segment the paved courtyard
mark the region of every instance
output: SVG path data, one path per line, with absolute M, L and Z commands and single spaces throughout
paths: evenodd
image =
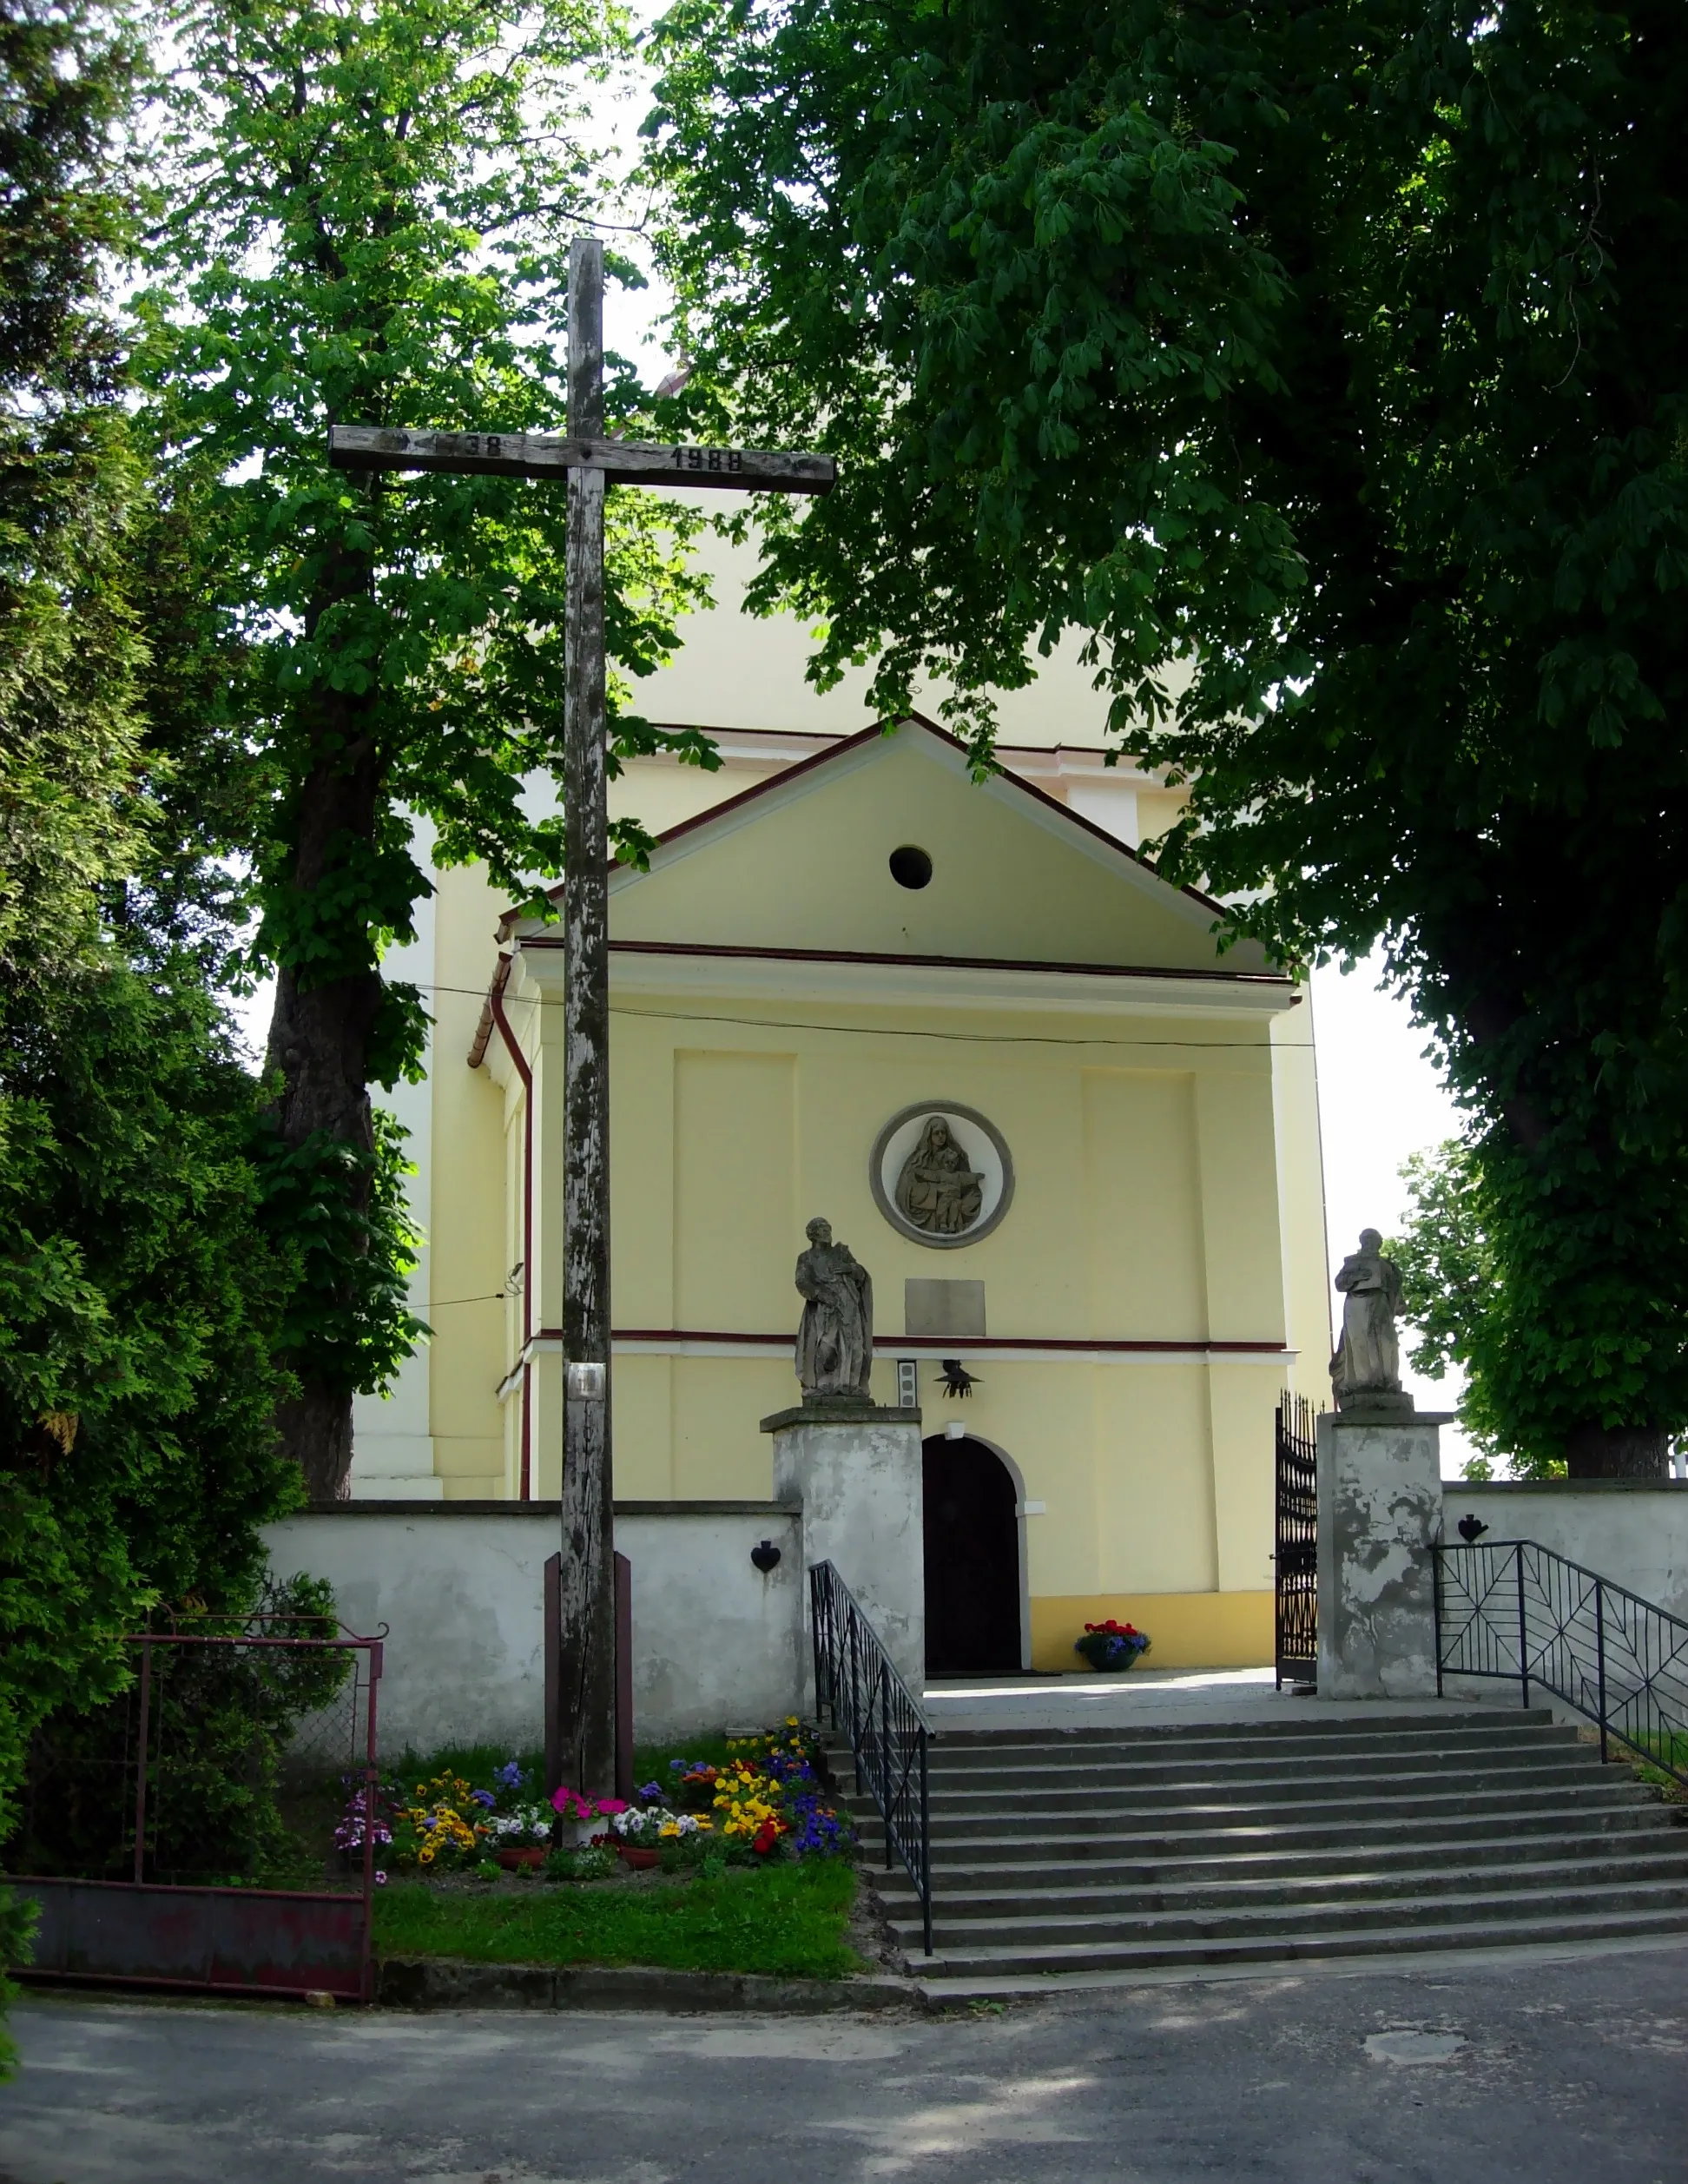
M 302 2184 L 332 2178 L 374 2184 L 669 2184 L 669 2180 L 957 2180 L 959 2184 L 1183 2184 L 1183 2180 L 1282 2180 L 1283 2184 L 1679 2184 L 1688 2171 L 1688 1945 L 1560 1959 L 1159 1985 L 954 2018 L 366 2016 L 31 1997 L 15 2016 L 26 2065 L 0 2098 L 0 2179 L 6 2184 Z

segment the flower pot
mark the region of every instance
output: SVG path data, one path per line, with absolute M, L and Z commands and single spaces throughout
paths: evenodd
M 615 1845 L 617 1854 L 630 1869 L 641 1871 L 655 1869 L 660 1864 L 660 1854 L 656 1849 L 630 1844 L 618 1844 Z
M 549 1853 L 544 1846 L 520 1846 L 499 1849 L 495 1854 L 496 1863 L 505 1871 L 513 1871 L 527 1868 L 539 1868 Z

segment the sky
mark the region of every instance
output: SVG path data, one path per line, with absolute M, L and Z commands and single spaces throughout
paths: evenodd
M 1412 1023 L 1408 1005 L 1383 986 L 1379 959 L 1372 957 L 1346 977 L 1333 966 L 1314 973 L 1312 985 L 1329 1264 L 1333 1273 L 1368 1225 L 1391 1235 L 1405 1213 L 1408 1200 L 1399 1170 L 1411 1154 L 1434 1147 L 1457 1132 L 1459 1113 L 1424 1053 L 1428 1035 Z M 1451 1376 L 1440 1383 L 1413 1374 L 1403 1354 L 1402 1379 L 1421 1409 L 1453 1409 L 1461 1383 Z M 1444 1427 L 1441 1440 L 1443 1476 L 1458 1476 L 1474 1449 L 1457 1427 Z

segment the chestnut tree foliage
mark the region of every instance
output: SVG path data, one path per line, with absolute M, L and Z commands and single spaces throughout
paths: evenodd
M 1021 684 L 1062 630 L 1085 631 L 1120 745 L 1190 784 L 1188 815 L 1155 849 L 1168 877 L 1203 880 L 1231 901 L 1227 921 L 1294 962 L 1383 947 L 1469 1115 L 1464 1158 L 1481 1195 L 1491 1324 L 1464 1355 L 1488 1434 L 1522 1460 L 1590 1472 L 1658 1469 L 1688 1403 L 1688 228 L 1680 155 L 1688 125 L 1688 16 L 1666 0 L 679 0 L 661 24 L 649 162 L 674 209 L 667 255 L 696 371 L 687 399 L 752 442 L 823 445 L 841 458 L 840 488 L 812 510 L 769 512 L 756 595 L 825 620 L 820 678 L 872 658 L 875 708 L 897 711 L 920 675 L 950 678 L 953 716 L 990 763 L 990 688 Z
M 422 1330 L 407 1312 L 399 1138 L 377 1126 L 369 1091 L 420 1072 L 428 997 L 379 971 L 431 885 L 412 849 L 413 815 L 434 821 L 440 863 L 477 858 L 520 899 L 562 867 L 562 815 L 533 818 L 520 795 L 524 777 L 561 769 L 565 498 L 559 486 L 486 477 L 346 476 L 326 463 L 330 423 L 503 431 L 563 429 L 567 241 L 603 207 L 605 184 L 583 140 L 581 101 L 621 51 L 622 27 L 596 0 L 186 0 L 170 18 L 176 61 L 136 367 L 163 477 L 190 518 L 212 685 L 259 794 L 232 825 L 229 844 L 250 855 L 260 920 L 252 960 L 279 980 L 269 1054 L 276 1089 L 263 1165 L 267 1199 L 303 1270 L 288 1305 L 281 1351 L 298 1382 L 282 1429 L 314 1495 L 346 1491 L 353 1392 L 381 1388 Z M 671 617 L 695 590 L 676 538 L 689 519 L 635 494 L 615 497 L 606 625 L 611 657 L 633 674 L 649 671 L 672 642 Z M 622 710 L 618 752 L 674 744 L 702 763 L 713 755 L 697 737 L 664 738 Z M 635 377 L 611 372 L 610 429 L 624 428 L 639 404 Z M 619 853 L 641 854 L 638 829 L 622 828 Z

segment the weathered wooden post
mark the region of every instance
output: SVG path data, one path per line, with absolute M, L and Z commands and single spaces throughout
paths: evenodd
M 605 472 L 578 467 L 569 472 L 566 541 L 564 1151 L 564 1406 L 560 1598 L 561 1751 L 574 1785 L 607 1792 L 616 1782 L 613 1472 L 610 1403 L 610 1335 L 606 691 L 603 617 Z M 597 440 L 603 433 L 603 247 L 597 238 L 577 238 L 571 247 L 569 290 L 568 423 L 570 439 Z
M 547 1632 L 548 1661 L 555 1659 L 557 1720 L 546 1722 L 546 1746 L 574 1787 L 606 1794 L 615 1783 L 617 1686 L 610 1386 L 608 894 L 603 539 L 608 483 L 825 494 L 836 480 L 833 459 L 814 454 L 603 439 L 602 243 L 584 237 L 570 247 L 567 436 L 331 426 L 329 459 L 335 466 L 563 478 L 567 484 L 564 740 L 565 885 L 564 1355 L 565 1373 L 560 1564 L 556 1571 L 556 1630 Z

